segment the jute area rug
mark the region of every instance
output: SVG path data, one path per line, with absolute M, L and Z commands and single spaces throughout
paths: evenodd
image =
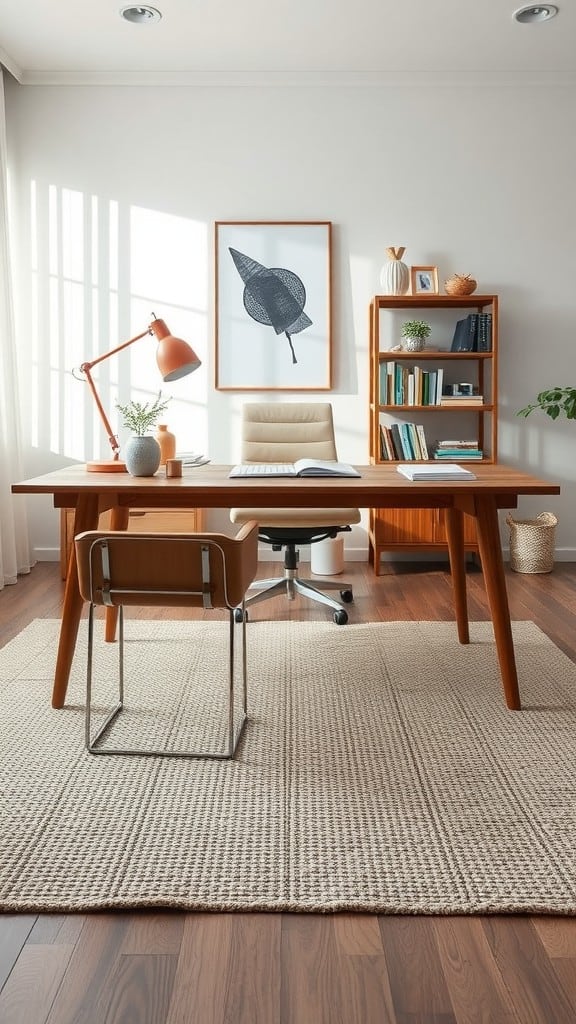
M 576 912 L 576 668 L 532 622 L 513 624 L 524 711 L 505 709 L 490 623 L 472 623 L 472 644 L 459 646 L 452 622 L 396 622 L 336 627 L 331 623 L 259 622 L 249 623 L 250 721 L 234 762 L 91 756 L 83 748 L 86 623 L 82 624 L 66 708 L 53 711 L 50 696 L 59 622 L 38 619 L 0 652 L 1 752 L 0 907 L 5 911 L 78 911 L 92 908 L 171 907 L 220 910 L 365 911 L 385 913 Z M 216 738 L 226 679 L 227 622 L 127 621 L 127 685 L 130 708 L 120 730 L 153 741 L 159 729 L 173 740 Z M 99 642 L 97 674 L 108 685 L 113 676 L 118 647 Z

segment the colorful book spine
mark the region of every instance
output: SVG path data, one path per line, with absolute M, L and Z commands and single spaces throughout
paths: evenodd
M 440 366 L 437 371 L 436 385 L 434 399 L 434 405 L 440 405 L 442 396 L 443 382 L 444 369 Z
M 400 461 L 404 460 L 404 454 L 400 434 L 399 424 L 395 423 L 390 426 L 391 437 L 395 455 L 395 460 Z
M 402 367 L 398 364 L 394 364 L 394 404 L 399 405 L 403 405 L 402 371 Z
M 388 380 L 388 366 L 387 362 L 380 362 L 379 367 L 379 405 L 384 405 L 388 404 L 388 394 L 387 390 Z
M 380 427 L 380 438 L 381 458 L 386 461 L 394 461 L 396 457 L 392 443 L 390 429 L 389 427 L 382 425 Z
M 420 446 L 422 460 L 429 460 L 429 455 L 425 433 L 423 425 L 419 424 L 416 427 Z
M 409 461 L 413 461 L 415 457 L 414 451 L 412 447 L 409 428 L 408 424 L 404 423 L 400 425 L 400 432 L 402 448 L 404 454 L 404 458 Z

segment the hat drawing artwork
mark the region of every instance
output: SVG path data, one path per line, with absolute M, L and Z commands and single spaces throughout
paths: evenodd
M 306 301 L 306 290 L 302 281 L 295 273 L 283 268 L 266 268 L 248 256 L 229 246 L 229 251 L 240 276 L 245 284 L 243 298 L 244 306 L 249 316 L 258 323 L 272 326 L 277 335 L 285 333 L 290 347 L 293 363 L 298 363 L 291 336 L 304 330 L 312 324 L 312 320 L 303 312 Z

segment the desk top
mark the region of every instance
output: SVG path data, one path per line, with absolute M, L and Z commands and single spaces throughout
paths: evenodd
M 472 506 L 476 497 L 492 495 L 499 508 L 514 508 L 519 495 L 560 494 L 559 485 L 532 476 L 512 467 L 501 464 L 472 466 L 477 479 L 470 481 L 409 481 L 392 466 L 358 466 L 361 478 L 228 478 L 230 466 L 209 465 L 196 468 L 184 468 L 182 478 L 167 478 L 159 473 L 152 477 L 134 477 L 127 473 L 88 473 L 83 463 L 12 484 L 12 493 L 53 494 L 55 507 L 74 507 L 80 495 L 99 494 L 101 508 L 123 507 L 214 507 L 329 507 L 343 505 L 350 507 L 429 507 Z

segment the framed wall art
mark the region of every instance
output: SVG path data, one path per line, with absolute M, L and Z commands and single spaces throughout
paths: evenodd
M 222 222 L 215 222 L 215 387 L 221 390 L 252 391 L 276 390 L 299 391 L 305 390 L 318 391 L 331 389 L 331 222 Z
M 411 282 L 412 294 L 438 294 L 439 289 L 438 282 L 438 271 L 436 266 L 411 266 Z

